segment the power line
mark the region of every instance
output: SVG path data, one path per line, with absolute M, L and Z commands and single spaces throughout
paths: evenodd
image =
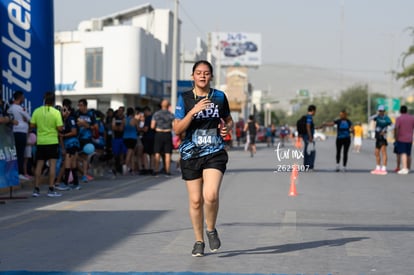
M 190 15 L 185 9 L 183 4 L 181 2 L 180 8 L 186 16 L 193 27 L 199 32 L 200 36 L 203 36 L 201 35 L 206 34 L 206 32 L 201 29 L 195 22 Z

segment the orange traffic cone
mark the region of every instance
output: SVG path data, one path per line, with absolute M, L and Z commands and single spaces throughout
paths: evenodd
M 290 189 L 289 194 L 289 196 L 297 196 L 296 186 L 295 181 L 294 179 L 291 179 Z
M 297 135 L 296 140 L 295 146 L 298 150 L 299 149 L 302 147 L 301 141 L 301 138 L 298 136 Z
M 299 165 L 295 164 L 292 166 L 292 170 L 291 179 L 292 179 L 296 180 L 298 176 L 298 166 Z

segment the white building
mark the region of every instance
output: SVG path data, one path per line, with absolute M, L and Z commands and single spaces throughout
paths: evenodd
M 132 107 L 149 105 L 153 106 L 158 103 L 160 98 L 170 98 L 170 84 L 172 68 L 172 49 L 174 16 L 171 10 L 155 9 L 149 4 L 141 6 L 100 18 L 81 22 L 76 31 L 59 32 L 55 34 L 55 72 L 56 96 L 58 105 L 63 98 L 70 98 L 75 103 L 81 98 L 87 98 L 90 108 L 96 108 L 103 111 L 110 107 L 115 108 L 122 106 Z M 177 78 L 180 79 L 179 65 L 177 65 Z M 178 42 L 180 35 L 180 25 L 178 25 Z

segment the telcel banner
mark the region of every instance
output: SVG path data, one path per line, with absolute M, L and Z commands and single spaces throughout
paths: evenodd
M 46 91 L 54 91 L 54 37 L 53 14 L 53 0 L 0 0 L 0 32 L 1 40 L 0 47 L 1 81 L 3 97 L 4 101 L 9 101 L 15 91 L 23 91 L 26 99 L 25 104 L 26 110 L 31 114 L 35 108 L 42 105 L 43 95 Z
M 14 137 L 10 125 L 0 124 L 0 136 L 1 134 L 0 143 L 0 188 L 15 186 L 19 184 L 18 168 L 16 152 L 14 142 Z

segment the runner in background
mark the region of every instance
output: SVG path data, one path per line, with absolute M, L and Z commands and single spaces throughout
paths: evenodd
M 249 118 L 246 124 L 245 123 L 244 131 L 248 137 L 249 142 L 248 145 L 248 149 L 250 152 L 250 156 L 253 157 L 256 152 L 256 145 L 255 140 L 256 142 L 256 138 L 257 130 L 258 132 L 260 126 L 259 125 L 254 119 L 254 117 L 253 115 L 249 115 Z

